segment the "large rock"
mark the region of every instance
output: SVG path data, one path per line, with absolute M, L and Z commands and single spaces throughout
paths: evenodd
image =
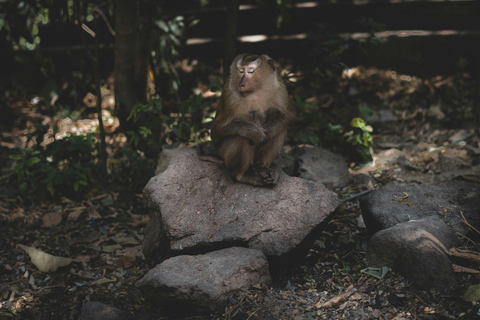
M 261 188 L 235 182 L 231 179 L 224 166 L 198 160 L 196 152 L 193 148 L 185 148 L 177 153 L 166 170 L 149 181 L 144 190 L 144 197 L 150 212 L 150 221 L 147 226 L 144 243 L 144 254 L 148 262 L 153 265 L 173 255 L 202 253 L 233 246 L 242 246 L 260 250 L 271 259 L 290 257 L 290 254 L 305 253 L 302 249 L 313 240 L 314 231 L 326 220 L 339 204 L 336 194 L 328 190 L 321 184 L 287 175 L 281 172 L 278 184 L 272 188 Z
M 191 256 L 183 255 L 174 257 L 166 260 L 149 271 L 137 284 L 140 289 L 152 302 L 161 306 L 166 310 L 171 312 L 196 315 L 214 312 L 226 304 L 228 298 L 243 288 L 247 289 L 254 285 L 270 285 L 271 281 L 267 261 L 263 253 L 259 251 L 245 248 L 235 247 L 212 252 L 204 255 Z
M 292 151 L 297 163 L 297 175 L 301 178 L 324 184 L 327 188 L 332 189 L 344 187 L 352 181 L 352 177 L 348 170 L 347 164 L 344 158 L 340 155 L 333 153 L 328 150 L 321 148 L 309 146 L 303 146 Z
M 428 216 L 437 216 L 459 233 L 466 235 L 470 229 L 463 220 L 462 213 L 467 221 L 478 228 L 480 224 L 480 215 L 478 215 L 478 209 L 480 206 L 480 186 L 478 185 L 461 181 L 451 181 L 437 186 L 427 185 L 401 185 L 393 183 L 388 184 L 360 199 L 360 204 L 365 223 L 367 227 L 372 234 L 378 231 L 389 228 L 399 223 L 406 222 L 410 220 L 419 220 Z
M 401 274 L 411 282 L 416 287 L 428 289 L 443 289 L 457 285 L 457 282 L 447 252 L 451 248 L 455 246 L 457 239 L 454 230 L 446 225 L 439 217 L 432 216 L 421 220 L 414 220 L 402 223 L 376 233 L 368 242 L 366 256 L 368 265 L 374 267 L 389 267 Z

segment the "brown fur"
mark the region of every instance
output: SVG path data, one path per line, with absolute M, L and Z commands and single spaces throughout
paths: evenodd
M 244 54 L 236 57 L 231 66 L 230 75 L 224 86 L 217 110 L 217 114 L 212 127 L 212 139 L 219 156 L 223 159 L 227 167 L 237 181 L 258 186 L 275 185 L 278 180 L 278 173 L 268 167 L 280 152 L 285 139 L 288 123 L 295 115 L 295 106 L 289 97 L 283 81 L 276 71 L 274 60 L 265 55 L 257 56 Z

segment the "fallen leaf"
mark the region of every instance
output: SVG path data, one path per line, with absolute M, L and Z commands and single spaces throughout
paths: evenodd
M 136 239 L 134 237 L 126 236 L 117 236 L 113 238 L 118 244 L 127 245 L 138 245 L 140 242 Z
M 35 279 L 33 273 L 30 276 L 28 283 L 29 283 L 29 284 L 32 288 L 33 289 L 35 290 L 38 289 L 38 288 L 35 283 Z
M 379 268 L 369 267 L 361 270 L 360 272 L 372 276 L 381 280 L 383 279 L 388 272 L 389 270 L 389 268 L 384 266 L 385 267 Z
M 56 226 L 60 224 L 62 220 L 63 216 L 63 213 L 60 211 L 53 211 L 55 212 L 50 212 L 46 214 L 42 217 L 42 223 L 41 227 L 47 227 Z
M 30 257 L 33 264 L 41 271 L 47 273 L 51 273 L 56 271 L 60 267 L 66 266 L 70 264 L 73 260 L 73 259 L 55 256 L 49 254 L 37 249 L 28 247 L 20 244 L 18 245 L 27 252 Z
M 347 291 L 333 298 L 322 304 L 318 303 L 315 306 L 318 308 L 329 308 L 337 306 L 346 299 L 354 293 L 356 292 L 356 290 L 353 285 L 352 285 L 347 288 Z
M 462 297 L 463 300 L 468 302 L 472 302 L 480 300 L 480 284 L 476 284 L 474 285 L 470 285 L 467 289 Z
M 124 268 L 128 268 L 132 267 L 135 263 L 135 258 L 131 256 L 123 256 L 118 258 L 114 261 L 114 265 L 118 267 Z
M 93 246 L 93 249 L 97 251 L 100 251 L 108 253 L 112 253 L 116 251 L 117 250 L 122 249 L 122 246 L 119 244 L 115 244 L 115 245 L 97 246 Z
M 95 281 L 91 282 L 88 284 L 89 286 L 105 284 L 106 283 L 111 283 L 116 281 L 114 280 L 113 280 L 105 278 L 100 278 L 102 279 L 99 279 Z
M 82 213 L 83 213 L 86 208 L 87 207 L 78 207 L 80 208 L 75 208 L 77 209 L 72 211 L 68 214 L 67 219 L 68 221 L 77 220 Z

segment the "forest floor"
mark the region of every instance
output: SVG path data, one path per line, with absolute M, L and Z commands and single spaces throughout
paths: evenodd
M 88 199 L 74 200 L 64 197 L 54 202 L 32 204 L 24 201 L 18 193 L 16 184 L 2 178 L 0 182 L 0 319 L 78 319 L 83 303 L 88 300 L 99 302 L 132 312 L 139 319 L 175 319 L 144 300 L 135 284 L 149 269 L 143 258 L 141 244 L 148 216 L 142 205 L 141 188 L 126 195 L 116 188 L 98 188 Z M 443 292 L 417 290 L 414 285 L 390 270 L 382 280 L 361 272 L 366 267 L 365 248 L 369 235 L 362 222 L 360 208 L 355 200 L 340 207 L 326 228 L 318 237 L 308 256 L 296 268 L 275 276 L 273 286 L 268 288 L 252 288 L 231 299 L 228 306 L 217 314 L 196 319 L 476 319 L 480 305 L 463 301 L 462 296 L 467 284 L 480 282 L 479 275 L 459 274 L 463 287 Z M 345 78 L 338 89 L 372 108 L 391 110 L 398 120 L 374 126 L 374 151 L 376 156 L 386 149 L 397 148 L 415 165 L 417 171 L 429 177 L 441 176 L 443 165 L 438 158 L 446 154 L 458 168 L 480 164 L 480 131 L 469 128 L 473 104 L 467 91 L 472 81 L 468 75 L 420 79 L 372 69 L 357 69 L 357 74 Z M 386 166 L 351 166 L 352 173 L 362 172 L 371 176 L 377 187 L 391 181 L 409 182 L 401 175 L 402 169 L 397 163 Z M 74 260 L 52 273 L 43 273 L 31 262 L 31 258 L 20 245 L 33 247 L 55 256 L 69 257 Z M 8 157 L 12 149 L 7 142 L 0 146 L 0 161 L 5 171 L 12 170 L 12 162 Z M 355 187 L 350 186 L 336 192 L 343 196 L 356 193 Z M 479 251 L 478 243 L 469 242 L 468 249 Z M 12 132 L 2 132 L 3 141 L 11 136 Z M 319 101 L 331 101 L 329 96 L 320 96 Z M 474 180 L 478 182 L 480 178 L 468 176 Z

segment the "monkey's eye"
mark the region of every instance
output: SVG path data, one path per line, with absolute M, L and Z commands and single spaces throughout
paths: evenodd
M 245 69 L 241 68 L 238 69 L 240 73 L 244 73 L 245 71 Z
M 252 73 L 255 71 L 255 68 L 250 68 L 246 71 L 251 74 Z

